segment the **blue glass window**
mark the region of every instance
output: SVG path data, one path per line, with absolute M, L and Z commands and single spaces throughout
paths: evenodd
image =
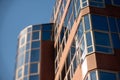
M 112 40 L 114 48 L 118 48 L 119 50 L 120 46 L 120 39 L 118 34 L 112 34 Z
M 27 43 L 26 46 L 26 50 L 29 50 L 31 45 L 29 44 L 31 43 Z
M 96 77 L 96 71 L 91 71 L 90 73 L 90 77 L 91 79 L 89 80 L 97 80 Z
M 22 75 L 22 68 L 18 70 L 18 77 L 19 79 Z
M 31 75 L 30 78 L 30 80 L 39 80 L 39 76 L 37 75 Z
M 88 48 L 87 47 L 88 53 L 89 53 L 93 51 L 93 47 L 92 46 Z
M 79 13 L 81 8 L 80 7 L 80 0 L 76 0 L 76 5 L 77 15 L 76 13 L 77 17 Z M 74 14 L 75 14 L 75 13 L 74 12 Z
M 31 34 L 29 34 L 31 33 L 27 34 L 27 42 L 29 42 L 31 38 Z
M 51 31 L 42 31 L 42 40 L 50 40 L 51 38 Z
M 17 63 L 18 67 L 19 67 L 23 65 L 24 61 L 24 55 L 21 55 L 18 59 L 18 65 Z
M 89 32 L 86 33 L 86 38 L 87 46 L 93 45 L 92 44 L 91 33 Z
M 96 51 L 101 52 L 105 52 L 107 54 L 111 54 L 112 53 L 112 49 L 110 48 L 98 46 L 94 47 L 96 48 Z
M 89 16 L 87 15 L 85 15 L 84 18 L 85 30 L 86 31 L 90 29 L 90 25 Z
M 27 32 L 31 32 L 32 31 L 30 26 L 27 30 Z
M 45 30 L 50 31 L 52 30 L 52 25 L 51 25 L 45 24 L 47 25 L 41 25 L 43 26 L 42 29 L 43 31 L 47 31 Z
M 29 58 L 30 52 L 28 50 L 25 55 L 25 63 L 28 63 L 29 62 Z
M 31 64 L 30 67 L 30 73 L 37 73 L 38 71 L 38 64 Z
M 99 80 L 118 80 L 116 78 L 116 74 L 114 73 L 107 72 L 99 71 Z
M 77 61 L 75 56 L 73 63 L 73 67 L 74 73 L 77 67 Z
M 109 24 L 111 32 L 117 32 L 117 27 L 116 23 L 115 18 L 109 17 L 108 20 L 109 20 Z
M 39 39 L 39 32 L 33 32 L 32 35 L 32 40 L 36 40 Z
M 107 17 L 93 14 L 91 15 L 92 19 L 92 26 L 94 30 L 98 30 L 107 31 L 109 30 L 108 27 Z
M 31 62 L 38 62 L 39 60 L 40 53 L 39 49 L 35 50 L 32 50 L 31 53 Z
M 36 41 L 32 42 L 32 48 L 39 48 L 40 46 L 40 41 Z
M 28 77 L 24 77 L 24 80 L 29 80 Z
M 111 0 L 105 0 L 105 4 L 112 4 Z
M 34 28 L 31 30 L 40 30 L 40 25 L 36 25 L 32 27 Z
M 21 44 L 20 45 L 24 44 L 25 40 L 25 37 L 22 37 L 21 40 Z
M 113 0 L 113 3 L 116 5 L 120 5 L 120 0 Z
M 110 39 L 108 33 L 95 32 L 94 31 L 95 41 L 96 46 L 97 45 L 110 46 Z
M 86 7 L 87 5 L 87 0 L 82 0 L 82 7 Z
M 78 40 L 80 41 L 83 34 L 83 26 L 82 22 L 80 22 L 77 34 L 78 34 Z
M 119 31 L 120 34 L 120 19 L 117 19 L 117 23 Z
M 81 42 L 80 49 L 81 54 L 84 54 L 85 48 L 84 37 Z
M 24 75 L 28 75 L 28 65 L 25 65 L 24 74 Z

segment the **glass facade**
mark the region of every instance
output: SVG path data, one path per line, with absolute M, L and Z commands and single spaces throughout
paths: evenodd
M 18 39 L 18 50 L 16 62 L 16 73 L 15 80 L 40 80 L 40 71 L 39 73 L 40 69 L 39 67 L 40 65 L 40 56 L 41 52 L 40 48 L 41 40 L 52 40 L 51 38 L 52 28 L 53 24 L 45 24 L 41 25 L 37 25 L 29 26 L 23 30 L 21 32 Z

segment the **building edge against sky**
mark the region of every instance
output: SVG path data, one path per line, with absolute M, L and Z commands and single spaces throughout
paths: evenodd
M 52 38 L 53 32 L 52 27 L 53 29 L 53 23 L 51 23 L 47 24 L 31 25 L 27 27 L 21 31 L 19 36 L 18 39 L 18 47 L 16 59 L 16 67 L 15 74 L 16 72 L 15 79 L 16 80 L 22 80 L 20 79 L 25 80 L 49 80 L 47 79 L 53 80 L 54 77 L 53 73 L 54 75 L 54 64 L 53 60 L 54 56 L 53 39 Z M 49 65 L 49 69 L 48 67 Z M 52 75 L 49 75 L 50 74 Z
M 36 25 L 30 26 L 24 29 L 20 34 L 18 41 L 18 48 L 16 64 L 16 80 L 24 79 L 25 80 L 80 80 L 120 80 L 120 25 L 120 1 L 118 0 L 56 0 L 54 8 L 50 23 L 51 22 L 55 24 L 46 24 Z

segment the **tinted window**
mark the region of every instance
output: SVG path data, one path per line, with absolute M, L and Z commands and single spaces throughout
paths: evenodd
M 43 31 L 42 34 L 42 40 L 50 40 L 51 38 L 51 31 Z
M 24 75 L 28 75 L 28 65 L 25 65 L 24 74 Z
M 92 33 L 88 32 L 86 34 L 87 46 L 88 46 L 92 45 L 91 34 Z
M 85 30 L 86 31 L 90 29 L 90 27 L 89 16 L 87 15 L 85 15 L 84 18 Z
M 81 40 L 81 38 L 83 34 L 83 26 L 82 22 L 80 22 L 77 34 L 78 34 L 78 40 Z
M 106 52 L 104 53 L 108 54 L 112 53 L 112 49 L 110 48 L 98 46 L 95 46 L 96 50 L 96 51 L 101 52 Z
M 39 48 L 40 46 L 40 41 L 36 41 L 32 42 L 32 48 Z
M 33 26 L 33 30 L 40 30 L 40 25 L 35 25 L 37 26 Z
M 52 29 L 52 25 L 42 25 L 43 26 L 42 29 L 44 31 L 48 30 L 46 31 L 51 31 Z
M 99 30 L 108 31 L 108 28 L 107 17 L 98 15 L 91 14 L 93 15 L 91 15 L 92 19 L 92 26 L 94 30 Z
M 93 51 L 93 47 L 89 47 L 88 49 L 87 47 L 88 53 L 89 53 Z
M 105 0 L 105 4 L 112 4 L 111 0 Z
M 95 39 L 95 44 L 98 45 L 110 46 L 110 39 L 108 34 L 107 33 L 95 32 L 94 31 Z
M 18 77 L 19 79 L 22 75 L 22 69 L 19 69 L 18 72 Z
M 31 32 L 31 30 L 32 32 L 31 27 L 27 29 L 27 32 Z
M 28 50 L 25 55 L 25 63 L 28 63 L 29 62 L 29 58 L 30 52 Z
M 37 75 L 31 75 L 30 78 L 30 80 L 39 80 L 39 76 Z
M 99 77 L 100 79 L 98 80 L 118 80 L 116 78 L 116 74 L 114 73 L 112 73 L 100 71 L 99 73 Z
M 38 50 L 32 50 L 31 53 L 31 62 L 34 62 L 39 61 L 40 51 Z
M 108 20 L 109 20 L 109 24 L 111 32 L 117 32 L 117 28 L 115 18 L 109 17 Z
M 29 50 L 31 45 L 29 44 L 31 43 L 27 43 L 26 46 L 26 50 Z
M 40 39 L 39 38 L 39 32 L 33 32 L 32 36 L 32 40 Z
M 120 5 L 120 0 L 113 0 L 113 3 L 116 5 Z
M 114 48 L 120 48 L 120 39 L 118 34 L 112 34 L 112 40 Z
M 120 19 L 117 19 L 117 23 L 119 31 L 120 34 Z
M 38 64 L 31 64 L 30 67 L 30 73 L 37 73 L 38 71 Z
M 27 42 L 29 42 L 31 38 L 31 34 L 29 34 L 31 33 L 27 34 Z
M 89 80 L 96 80 L 96 71 L 91 71 L 90 73 L 90 77 L 91 79 Z

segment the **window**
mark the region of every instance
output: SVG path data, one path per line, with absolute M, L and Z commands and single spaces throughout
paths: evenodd
M 25 63 L 28 63 L 29 62 L 29 58 L 30 52 L 28 50 L 25 55 Z
M 24 74 L 24 75 L 28 75 L 28 65 L 25 65 Z
M 39 61 L 40 52 L 38 48 L 37 50 L 32 50 L 31 53 L 31 62 L 34 62 Z
M 100 7 L 100 8 L 104 7 L 104 0 L 90 0 L 89 5 L 90 3 L 90 6 L 96 7 Z
M 19 67 L 23 65 L 24 61 L 24 55 L 22 55 L 19 57 L 18 58 L 17 66 Z
M 113 0 L 113 4 L 118 5 L 120 5 L 120 0 Z
M 32 42 L 32 48 L 39 48 L 40 46 L 40 41 L 36 41 Z
M 52 29 L 52 25 L 45 24 L 47 25 L 41 25 L 43 26 L 42 29 L 44 31 L 51 31 Z
M 117 23 L 119 32 L 120 34 L 120 19 L 117 19 Z
M 34 28 L 31 30 L 40 30 L 40 25 L 36 25 L 32 27 Z
M 32 40 L 39 40 L 40 36 L 39 37 L 39 32 L 33 32 L 32 35 Z
M 92 19 L 92 27 L 95 31 L 96 30 L 108 31 L 108 28 L 107 17 L 93 14 L 91 15 Z
M 90 77 L 91 79 L 89 80 L 97 80 L 96 77 L 96 71 L 91 71 L 90 73 Z
M 115 18 L 110 17 L 108 18 L 109 22 L 110 30 L 112 32 L 118 32 L 117 30 L 117 26 L 116 23 Z
M 28 77 L 24 77 L 24 80 L 29 80 Z
M 38 71 L 38 64 L 31 64 L 30 67 L 30 73 L 37 73 Z
M 112 41 L 114 48 L 115 48 L 119 49 L 120 47 L 120 39 L 118 34 L 112 34 Z
M 88 32 L 86 34 L 86 41 L 87 39 L 86 43 L 87 41 L 87 46 L 91 46 L 92 44 L 91 34 L 92 33 Z
M 26 50 L 29 50 L 31 45 L 32 44 L 28 43 L 26 45 Z
M 85 15 L 84 18 L 85 30 L 85 31 L 90 30 L 90 25 L 89 16 L 87 15 Z
M 84 54 L 85 48 L 84 37 L 81 42 L 80 49 L 80 53 L 83 54 Z
M 95 46 L 96 50 L 96 51 L 101 52 L 105 52 L 107 54 L 111 54 L 112 53 L 112 49 L 110 48 L 98 46 Z
M 32 31 L 30 26 L 27 30 L 27 32 L 31 32 Z
M 99 71 L 99 80 L 118 80 L 116 78 L 116 74 L 114 73 L 109 72 Z
M 31 34 L 29 34 L 31 33 L 27 34 L 27 41 L 28 43 L 31 39 Z
M 51 31 L 42 31 L 42 40 L 50 40 L 51 38 Z
M 95 41 L 96 46 L 97 45 L 110 46 L 110 39 L 108 33 L 95 32 L 94 31 Z
M 18 70 L 18 78 L 22 77 L 22 68 Z
M 78 38 L 79 42 L 80 41 L 83 34 L 83 26 L 82 22 L 80 22 L 79 27 L 77 32 Z
M 25 42 L 25 37 L 22 37 L 20 41 L 21 42 L 20 45 L 23 45 Z
M 31 75 L 30 78 L 30 80 L 39 80 L 39 76 L 37 75 Z
M 111 5 L 112 4 L 111 0 L 105 0 L 105 4 L 110 4 Z
M 83 8 L 87 6 L 88 6 L 87 1 L 88 0 L 82 0 L 82 8 Z

